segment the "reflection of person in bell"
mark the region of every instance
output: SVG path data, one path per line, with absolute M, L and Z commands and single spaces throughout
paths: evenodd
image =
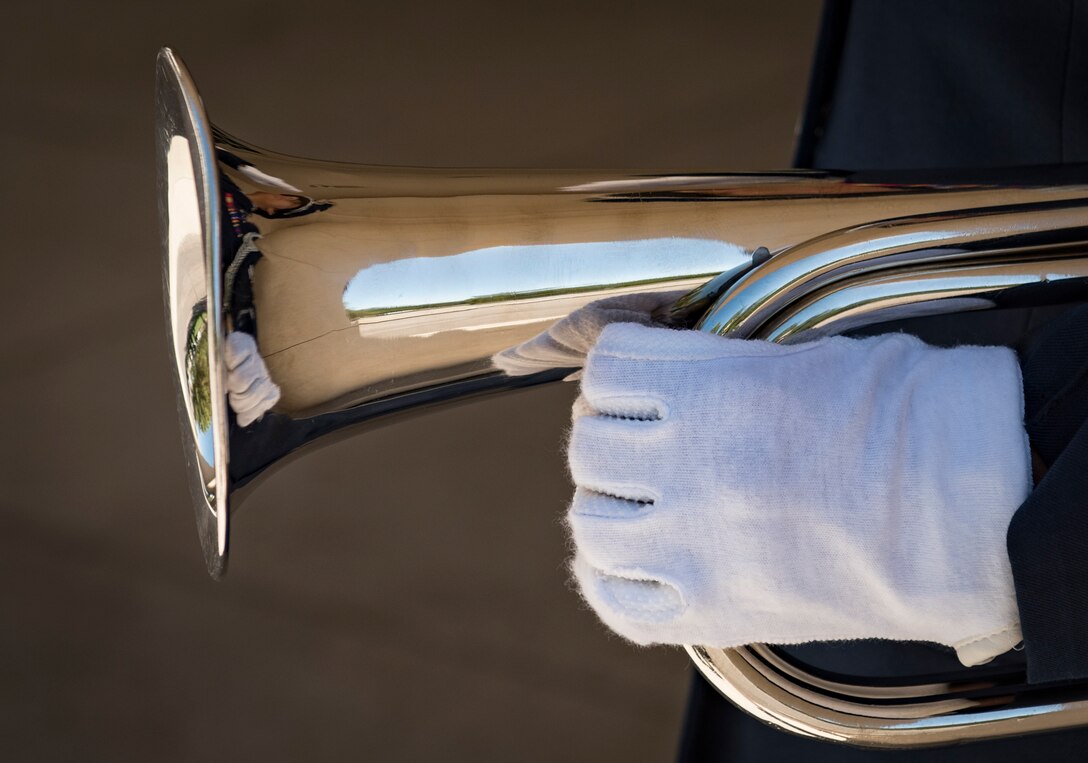
M 228 399 L 239 426 L 245 427 L 257 421 L 280 400 L 280 389 L 271 379 L 266 365 L 258 350 L 256 310 L 253 295 L 253 279 L 256 266 L 262 256 L 258 244 L 260 237 L 259 229 L 249 220 L 250 214 L 255 213 L 267 218 L 297 216 L 327 209 L 332 204 L 316 202 L 299 194 L 283 194 L 258 191 L 247 194 L 221 172 L 220 177 L 224 222 L 221 239 L 226 265 L 223 278 L 224 305 L 230 328 L 224 348 Z
M 298 194 L 271 193 L 262 191 L 248 193 L 249 200 L 253 206 L 253 212 L 268 219 L 283 219 L 300 217 L 329 209 L 333 206 L 332 202 L 320 201 Z
M 252 212 L 268 219 L 282 219 L 299 217 L 327 210 L 333 206 L 332 202 L 315 200 L 302 194 L 300 190 L 282 179 L 262 171 L 250 163 L 219 145 L 216 149 L 217 160 L 255 184 L 267 188 L 275 188 L 275 192 L 258 190 L 245 194 L 221 172 L 220 177 L 228 184 L 226 193 L 235 195 L 237 203 L 245 203 L 245 216 Z

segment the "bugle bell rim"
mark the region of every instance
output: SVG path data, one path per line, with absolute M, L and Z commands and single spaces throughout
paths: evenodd
M 160 231 L 163 238 L 163 267 L 166 320 L 176 368 L 175 385 L 189 485 L 208 574 L 217 579 L 225 573 L 228 558 L 230 498 L 228 415 L 223 355 L 226 330 L 223 303 L 220 197 L 213 133 L 200 96 L 184 63 L 168 48 L 160 49 L 156 64 L 156 133 L 158 169 Z M 203 311 L 204 335 L 190 353 L 183 354 L 180 340 Z M 195 366 L 202 369 L 206 363 L 207 395 L 194 399 L 187 377 Z

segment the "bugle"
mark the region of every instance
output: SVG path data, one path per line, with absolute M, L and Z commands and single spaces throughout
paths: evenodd
M 907 316 L 1083 299 L 1088 281 L 1088 189 L 1078 168 L 918 173 L 567 171 L 403 168 L 306 160 L 259 149 L 212 126 L 190 75 L 173 51 L 163 49 L 157 63 L 157 144 L 166 308 L 191 491 L 204 555 L 213 578 L 226 572 L 232 513 L 256 479 L 320 439 L 361 429 L 380 417 L 563 378 L 564 368 L 512 379 L 492 369 L 491 355 L 526 340 L 590 301 L 617 294 L 685 290 L 689 293 L 659 315 L 663 321 L 736 336 L 792 341 Z M 1042 711 L 1038 702 L 1022 709 L 1026 688 L 996 710 L 993 691 L 978 700 L 956 682 L 881 688 L 822 678 L 785 659 L 772 648 L 757 645 L 740 649 L 688 648 L 698 667 L 730 698 L 758 717 L 798 733 L 877 746 L 932 744 L 1088 723 L 1088 704 L 1077 699 Z M 249 426 L 240 426 L 227 404 L 224 346 L 229 331 L 251 332 L 283 397 L 273 411 Z

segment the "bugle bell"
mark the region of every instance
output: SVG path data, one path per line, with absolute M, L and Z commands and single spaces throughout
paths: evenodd
M 1088 281 L 1088 192 L 1078 168 L 1031 168 L 1008 172 L 842 173 L 793 170 L 763 173 L 421 169 L 312 161 L 261 150 L 212 126 L 188 71 L 172 51 L 163 49 L 157 63 L 157 144 L 166 308 L 193 503 L 208 570 L 216 578 L 226 571 L 232 513 L 256 478 L 325 436 L 356 430 L 381 417 L 565 377 L 565 369 L 512 379 L 494 370 L 489 359 L 595 299 L 625 293 L 685 290 L 689 293 L 659 315 L 663 321 L 736 336 L 794 341 L 901 317 L 1083 299 Z M 687 648 L 699 668 L 724 694 L 757 717 L 797 733 L 873 746 L 936 744 L 1088 723 L 1088 701 L 1035 693 L 1016 673 L 878 686 L 819 675 L 765 645 L 735 649 Z M 224 346 L 229 331 L 252 333 L 282 396 L 274 411 L 242 427 L 227 404 Z

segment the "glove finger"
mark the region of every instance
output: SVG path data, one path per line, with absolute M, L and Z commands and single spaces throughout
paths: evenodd
M 229 370 L 226 376 L 226 385 L 229 392 L 243 394 L 253 386 L 259 380 L 268 378 L 267 368 L 258 354 L 251 354 L 242 361 L 234 368 Z
M 668 580 L 636 574 L 629 577 L 610 574 L 595 568 L 584 556 L 577 554 L 572 561 L 571 570 L 586 600 L 606 625 L 624 637 L 641 644 L 659 643 L 662 639 L 646 624 L 664 623 L 674 620 L 684 612 L 686 604 L 679 588 Z
M 494 355 L 492 359 L 493 365 L 511 376 L 520 376 L 536 373 L 554 368 L 579 367 L 584 363 L 584 356 L 573 352 L 557 344 L 546 334 L 541 334 L 525 343 L 502 351 Z
M 603 415 L 588 415 L 577 419 L 574 423 L 568 448 L 568 460 L 571 474 L 576 485 L 619 496 L 639 500 L 656 500 L 660 497 L 652 486 L 661 483 L 663 444 L 670 435 L 672 428 L 668 422 L 627 420 Z
M 279 388 L 265 376 L 254 381 L 251 386 L 240 392 L 231 392 L 228 396 L 236 412 L 248 411 L 259 405 Z
M 552 325 L 545 331 L 515 347 L 504 350 L 493 356 L 494 365 L 511 376 L 527 375 L 552 368 L 579 367 L 584 363 L 586 355 L 607 325 L 617 322 L 628 322 L 646 325 L 652 324 L 652 314 L 658 307 L 673 302 L 682 295 L 683 291 L 670 291 L 619 295 L 587 304 Z
M 565 348 L 571 355 L 583 358 L 597 341 L 605 327 L 611 323 L 633 323 L 649 325 L 652 321 L 649 310 L 641 311 L 620 306 L 608 307 L 596 304 L 590 304 L 553 325 L 546 334 L 557 346 Z
M 269 380 L 265 380 L 249 393 L 244 395 L 228 395 L 232 408 L 235 412 L 239 425 L 245 427 L 259 419 L 279 401 L 281 393 L 279 387 Z
M 637 292 L 609 297 L 591 303 L 585 307 L 593 306 L 602 311 L 624 311 L 646 315 L 649 315 L 658 308 L 675 302 L 688 293 L 686 289 L 663 291 Z
M 605 327 L 613 323 L 634 323 L 648 326 L 653 324 L 653 312 L 663 305 L 675 302 L 685 292 L 679 291 L 663 292 L 645 292 L 620 295 L 592 302 L 556 323 L 548 330 L 547 335 L 558 345 L 583 358 L 597 341 Z
M 254 337 L 247 333 L 239 331 L 228 333 L 224 346 L 224 361 L 228 370 L 233 370 L 254 355 L 259 355 Z
M 269 407 L 279 400 L 280 392 L 279 387 L 268 379 L 264 378 L 256 383 L 244 393 L 230 395 L 232 406 L 236 412 L 249 412 L 261 406 Z
M 673 559 L 672 529 L 656 502 L 633 500 L 596 492 L 585 488 L 577 488 L 567 515 L 567 522 L 575 547 L 598 569 L 609 573 L 626 570 L 645 570 L 656 564 L 666 563 Z
M 580 367 L 584 361 L 585 353 L 576 351 L 558 342 L 548 333 L 543 333 L 518 346 L 516 350 L 519 357 L 526 359 L 548 364 L 555 367 Z

